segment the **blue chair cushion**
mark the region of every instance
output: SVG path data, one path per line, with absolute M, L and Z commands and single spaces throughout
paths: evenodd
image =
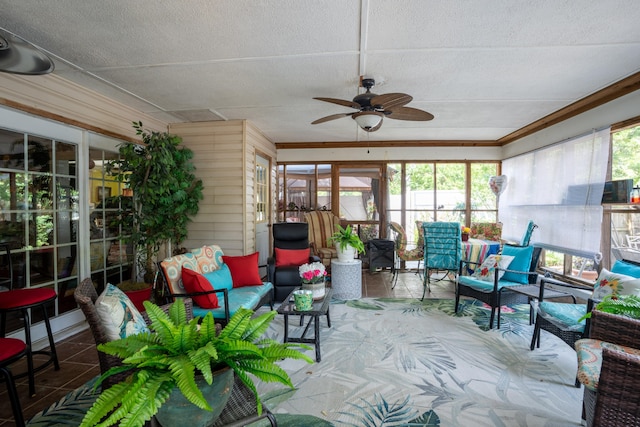
M 228 293 L 229 297 L 229 313 L 231 317 L 241 307 L 249 309 L 254 309 L 262 297 L 272 290 L 273 286 L 271 282 L 265 282 L 261 285 L 253 286 L 246 286 L 238 288 L 234 288 Z M 194 305 L 193 310 L 194 316 L 204 317 L 209 312 L 213 313 L 215 319 L 225 319 L 225 303 L 221 293 L 218 295 L 219 307 L 214 309 L 204 309 Z
M 623 260 L 617 260 L 611 269 L 612 273 L 622 274 L 636 278 L 640 278 L 640 266 L 627 262 Z
M 563 330 L 569 330 L 579 332 L 584 331 L 585 325 L 585 320 L 578 322 L 579 319 L 586 314 L 587 304 L 573 304 L 556 302 L 542 301 L 539 306 L 539 314 L 551 321 Z
M 473 276 L 459 276 L 458 281 L 462 285 L 470 287 L 479 291 L 489 293 L 494 289 L 494 283 L 477 278 Z M 499 280 L 498 283 L 498 290 L 499 290 L 506 286 L 514 286 L 514 283 L 509 281 Z
M 508 269 L 518 271 L 529 272 L 530 270 L 534 247 L 532 246 L 528 246 L 522 247 L 518 246 L 504 245 L 502 252 L 502 255 L 513 256 L 514 258 L 509 265 Z M 529 284 L 529 275 L 514 273 L 507 271 L 502 278 L 503 281 L 508 281 L 523 284 Z

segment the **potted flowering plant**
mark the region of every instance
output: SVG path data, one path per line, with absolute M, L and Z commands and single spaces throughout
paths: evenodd
M 327 274 L 325 267 L 321 262 L 305 263 L 299 267 L 299 273 L 302 280 L 302 290 L 311 290 L 313 294 L 313 299 L 318 300 L 323 298 L 325 294 L 325 278 Z
M 462 241 L 468 241 L 470 231 L 471 231 L 470 227 L 462 226 L 461 229 L 461 235 Z

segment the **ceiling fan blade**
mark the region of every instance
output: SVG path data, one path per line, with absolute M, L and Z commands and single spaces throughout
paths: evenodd
M 353 115 L 355 113 L 339 113 L 341 114 L 336 114 L 324 117 L 311 122 L 311 124 L 317 124 L 322 123 L 340 118 Z
M 388 109 L 392 109 L 395 107 L 400 107 L 405 105 L 412 101 L 413 98 L 409 95 L 402 93 L 389 93 L 387 94 L 379 95 L 371 99 L 370 103 L 374 108 L 387 110 Z
M 353 101 L 350 101 L 332 98 L 316 97 L 312 98 L 318 100 L 319 100 L 335 104 L 353 108 L 360 110 L 361 106 L 357 103 Z
M 389 118 L 398 120 L 415 121 L 428 121 L 433 119 L 435 117 L 433 115 L 425 111 L 419 109 L 408 107 L 397 107 L 390 111 L 385 111 L 385 115 Z

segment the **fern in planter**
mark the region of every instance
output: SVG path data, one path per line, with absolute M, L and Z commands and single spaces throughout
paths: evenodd
M 616 296 L 608 295 L 594 307 L 599 311 L 619 315 L 626 316 L 635 319 L 640 319 L 640 297 L 633 295 L 624 295 Z M 580 320 L 581 321 L 588 318 L 591 318 L 591 312 L 587 312 Z
M 262 409 L 259 397 L 250 374 L 265 382 L 278 382 L 293 388 L 289 375 L 276 363 L 287 358 L 304 360 L 313 364 L 313 359 L 297 350 L 311 348 L 303 344 L 283 343 L 261 338 L 277 312 L 271 311 L 254 318 L 252 309 L 240 309 L 230 320 L 227 326 L 218 333 L 211 313 L 206 314 L 199 326 L 197 317 L 188 322 L 183 301 L 179 298 L 171 307 L 168 315 L 157 306 L 147 301 L 143 303 L 151 320 L 150 331 L 99 345 L 98 350 L 123 359 L 123 365 L 112 368 L 99 378 L 96 388 L 108 376 L 127 371 L 133 372 L 127 379 L 103 391 L 85 417 L 81 426 L 108 425 L 119 423 L 129 426 L 141 426 L 152 417 L 167 400 L 173 389 L 177 387 L 188 400 L 199 408 L 212 410 L 195 382 L 196 375 L 202 375 L 208 384 L 212 384 L 214 372 L 227 366 L 255 393 L 258 412 Z

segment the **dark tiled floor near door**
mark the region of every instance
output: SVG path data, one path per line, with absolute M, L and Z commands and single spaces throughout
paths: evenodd
M 57 343 L 56 347 L 60 363 L 60 370 L 56 371 L 50 366 L 36 374 L 36 396 L 29 397 L 26 377 L 16 380 L 19 395 L 25 420 L 51 405 L 68 393 L 99 374 L 99 369 L 95 343 L 90 332 L 87 330 Z M 384 270 L 372 273 L 367 270 L 363 270 L 363 297 L 373 298 L 380 297 L 411 298 L 421 298 L 423 293 L 422 276 L 416 274 L 415 270 L 400 272 L 396 286 L 392 290 L 393 284 L 392 276 L 389 270 Z M 6 386 L 2 383 L 0 395 L 0 426 L 15 426 L 13 419 L 9 400 L 6 390 Z M 449 281 L 431 282 L 431 293 L 427 293 L 426 298 L 452 298 L 454 294 L 453 283 Z M 11 368 L 14 373 L 23 372 L 27 366 L 23 359 Z M 35 361 L 42 360 L 41 356 L 35 355 Z

